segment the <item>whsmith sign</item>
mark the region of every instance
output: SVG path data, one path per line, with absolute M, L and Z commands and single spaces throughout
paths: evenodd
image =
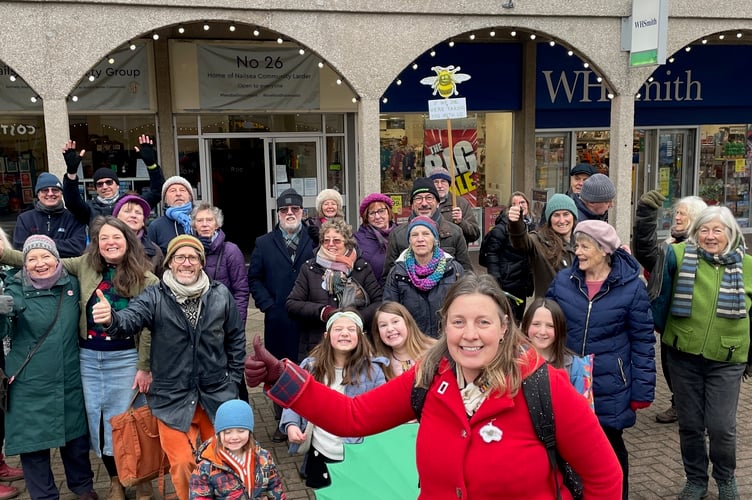
M 629 20 L 629 31 L 630 41 L 629 46 L 631 66 L 639 66 L 655 64 L 664 64 L 666 59 L 666 52 L 668 17 L 668 0 L 633 0 L 632 16 Z M 628 33 L 623 33 L 624 37 Z

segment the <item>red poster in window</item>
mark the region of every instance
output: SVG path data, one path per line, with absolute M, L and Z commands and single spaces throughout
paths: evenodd
M 450 188 L 454 193 L 462 196 L 474 207 L 478 206 L 477 195 L 478 174 L 477 169 L 478 164 L 477 157 L 477 129 L 461 129 L 452 131 L 452 135 L 455 169 L 455 181 Z M 432 170 L 438 166 L 442 166 L 451 172 L 448 145 L 448 131 L 444 129 L 426 129 L 424 135 L 424 147 L 425 169 L 426 175 L 429 176 Z

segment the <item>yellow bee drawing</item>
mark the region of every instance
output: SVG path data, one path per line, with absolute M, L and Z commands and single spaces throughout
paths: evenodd
M 431 67 L 431 70 L 435 72 L 436 76 L 427 77 L 420 80 L 421 84 L 433 86 L 433 95 L 439 94 L 442 97 L 447 98 L 453 95 L 458 95 L 457 84 L 471 79 L 470 75 L 458 72 L 462 67 L 450 65 L 446 67 L 438 66 Z

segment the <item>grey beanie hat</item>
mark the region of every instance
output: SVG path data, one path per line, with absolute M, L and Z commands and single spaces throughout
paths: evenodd
M 581 199 L 587 202 L 595 203 L 602 202 L 608 202 L 614 199 L 616 195 L 616 190 L 614 185 L 608 176 L 599 173 L 593 175 L 586 180 L 583 184 L 580 194 Z
M 49 251 L 57 260 L 61 260 L 55 242 L 51 238 L 45 235 L 35 234 L 28 237 L 25 241 L 22 249 L 24 261 L 25 261 L 28 254 L 31 250 L 38 249 L 43 249 Z
M 191 201 L 193 201 L 193 190 L 190 182 L 186 179 L 180 176 L 176 175 L 168 178 L 164 183 L 162 188 L 161 195 L 162 202 L 165 207 L 166 205 L 165 200 L 164 200 L 166 192 L 171 185 L 176 184 L 180 184 L 184 186 L 189 192 L 191 197 Z

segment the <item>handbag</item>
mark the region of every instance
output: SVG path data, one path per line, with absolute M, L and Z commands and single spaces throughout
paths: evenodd
M 370 299 L 364 287 L 350 276 L 345 283 L 340 302 L 340 308 L 351 306 L 358 308 L 362 308 L 368 306 L 370 303 Z
M 125 486 L 132 486 L 142 481 L 150 480 L 158 476 L 162 477 L 169 470 L 169 463 L 166 456 L 161 447 L 159 436 L 157 418 L 153 416 L 147 404 L 137 408 L 133 407 L 134 402 L 139 393 L 136 392 L 130 402 L 129 407 L 125 412 L 111 418 L 113 447 L 115 461 L 119 480 Z
M 39 339 L 33 348 L 28 354 L 20 366 L 12 376 L 8 377 L 4 370 L 0 368 L 0 411 L 7 413 L 8 409 L 9 395 L 9 391 L 10 385 L 30 361 L 33 356 L 38 350 L 51 331 L 57 321 L 61 307 L 64 292 L 61 291 L 55 315 L 43 334 Z

